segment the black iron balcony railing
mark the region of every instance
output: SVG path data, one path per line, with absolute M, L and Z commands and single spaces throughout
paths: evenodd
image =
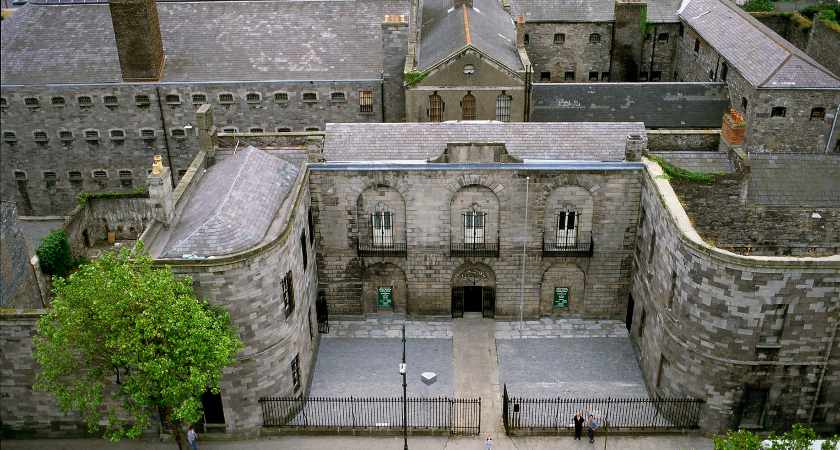
M 362 257 L 407 257 L 407 243 L 379 243 L 375 244 L 367 242 L 360 242 L 357 246 L 358 255 Z
M 580 233 L 576 235 L 564 236 L 544 236 L 542 253 L 543 257 L 591 257 L 593 253 L 593 242 L 591 233 Z M 550 238 L 550 240 L 545 239 Z
M 499 258 L 499 243 L 460 243 L 450 242 L 450 257 L 486 257 Z

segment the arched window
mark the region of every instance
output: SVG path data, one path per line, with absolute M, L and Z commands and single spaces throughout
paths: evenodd
M 466 95 L 463 97 L 461 105 L 462 107 L 462 120 L 476 120 L 476 108 L 475 97 L 468 91 Z
M 428 112 L 430 121 L 434 122 L 438 122 L 442 121 L 442 114 L 444 109 L 444 105 L 442 100 L 440 96 L 435 92 L 429 96 L 429 108 Z
M 512 97 L 504 92 L 497 96 L 496 103 L 496 120 L 504 122 L 510 122 L 511 118 L 511 109 Z

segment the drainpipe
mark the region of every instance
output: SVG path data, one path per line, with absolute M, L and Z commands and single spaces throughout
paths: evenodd
M 837 321 L 834 325 L 830 340 L 827 346 L 826 352 L 823 365 L 816 390 L 814 400 L 810 411 L 808 423 L 812 424 L 821 391 L 824 378 L 829 363 L 830 357 L 840 321 Z
M 381 72 L 380 89 L 380 102 L 381 122 L 383 123 L 387 122 L 385 115 L 385 86 L 384 71 Z
M 163 111 L 159 86 L 155 86 L 157 101 L 159 108 L 160 118 L 163 131 L 163 135 L 164 141 L 167 160 L 167 163 L 170 169 L 170 176 L 171 186 L 174 188 L 176 184 L 174 174 L 175 171 L 173 166 L 170 152 L 170 148 L 168 138 L 168 132 Z
M 528 210 L 529 182 L 530 178 L 529 175 L 526 179 L 525 211 L 524 233 L 522 257 L 522 266 L 520 290 L 520 331 L 523 327 L 524 303 L 524 287 L 526 263 L 526 254 L 528 231 Z

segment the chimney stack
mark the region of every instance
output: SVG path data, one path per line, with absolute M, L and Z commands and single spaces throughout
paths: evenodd
M 465 6 L 468 8 L 472 8 L 473 6 L 473 0 L 453 0 L 453 5 L 455 9 L 459 9 L 463 6 Z
M 172 191 L 172 186 L 169 174 L 170 168 L 162 166 L 162 160 L 161 155 L 155 155 L 151 173 L 147 178 L 147 183 L 149 194 L 149 202 L 152 207 L 154 219 L 167 226 L 169 225 L 173 217 L 174 209 Z
M 515 28 L 516 26 L 516 47 L 520 49 L 525 48 L 525 33 L 524 22 L 525 24 L 524 16 L 516 16 Z
M 646 153 L 647 149 L 647 141 L 644 136 L 636 134 L 631 134 L 626 137 L 625 157 L 625 161 L 639 161 L 642 155 Z
M 164 56 L 158 14 L 155 0 L 110 0 L 109 5 L 122 74 L 123 81 L 160 81 L 164 63 Z

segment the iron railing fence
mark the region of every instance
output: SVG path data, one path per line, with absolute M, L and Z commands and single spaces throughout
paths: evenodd
M 659 432 L 680 431 L 698 429 L 703 404 L 702 400 L 687 398 L 528 398 L 509 396 L 505 385 L 503 392 L 503 422 L 508 435 L 536 433 L 534 434 L 559 434 L 572 433 L 574 429 L 573 419 L 576 413 L 581 412 L 585 417 L 592 413 L 602 422 L 602 431 L 643 432 Z
M 363 257 L 407 257 L 407 243 L 378 243 L 374 244 L 369 242 L 359 242 L 357 245 L 358 256 Z
M 403 397 L 266 397 L 259 400 L 262 409 L 263 427 L 274 427 L 351 433 L 357 431 L 369 431 L 395 434 L 403 432 Z M 406 399 L 408 429 L 413 431 L 434 432 L 447 432 L 452 435 L 478 435 L 480 428 L 481 398 L 410 397 Z
M 543 242 L 542 251 L 543 257 L 569 257 L 573 256 L 588 257 L 592 257 L 594 246 L 591 232 L 582 232 L 577 234 L 558 235 L 554 236 L 548 235 L 543 235 Z
M 450 257 L 486 257 L 499 258 L 499 243 L 462 243 L 450 242 Z

